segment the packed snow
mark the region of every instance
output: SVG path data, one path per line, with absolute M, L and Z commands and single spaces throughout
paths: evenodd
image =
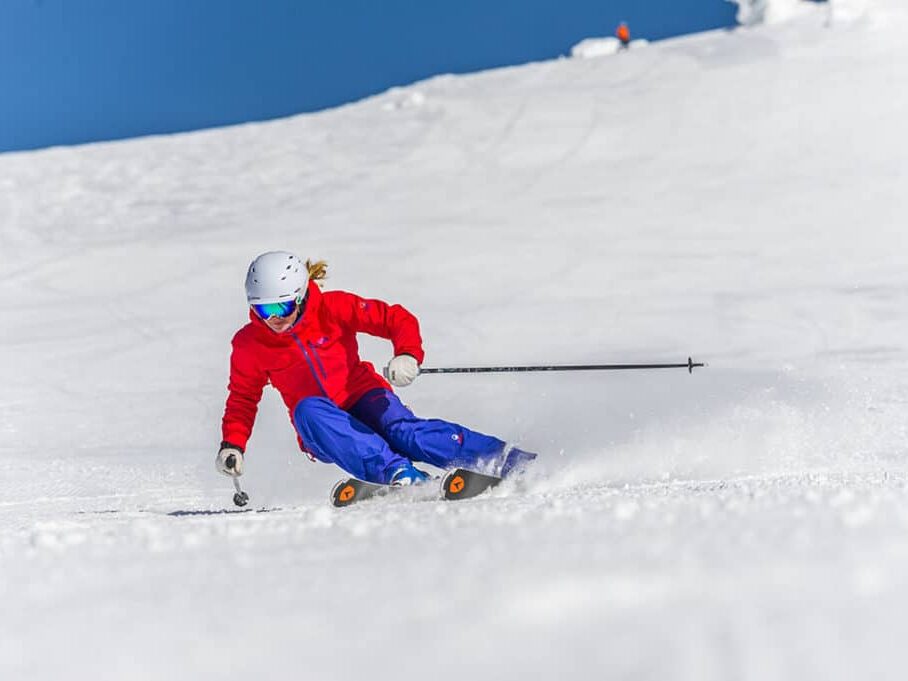
M 908 251 L 904 238 L 908 143 L 908 10 L 897 0 L 872 0 L 831 22 L 822 4 L 785 22 L 673 39 L 613 58 L 558 60 L 458 77 L 442 76 L 325 113 L 204 132 L 0 156 L 0 490 L 0 679 L 473 679 L 562 678 L 665 679 L 902 679 L 906 667 L 904 613 L 908 605 Z M 404 304 L 420 317 L 429 366 L 707 361 L 706 370 L 645 372 L 423 376 L 400 394 L 418 414 L 453 419 L 541 453 L 529 477 L 471 501 L 448 503 L 418 488 L 339 511 L 326 502 L 340 471 L 302 456 L 279 397 L 267 391 L 247 454 L 248 511 L 232 507 L 233 485 L 214 471 L 231 336 L 247 317 L 242 278 L 252 257 L 273 248 L 329 260 L 328 286 Z M 380 367 L 390 356 L 386 341 L 362 337 L 362 354 Z
M 576 58 L 589 59 L 606 56 L 610 56 L 619 52 L 622 47 L 620 41 L 614 37 L 599 37 L 597 38 L 588 38 L 581 41 L 571 48 L 571 57 Z M 644 47 L 649 44 L 649 41 L 642 39 L 637 39 L 629 42 L 628 49 L 638 49 Z
M 616 37 L 599 37 L 597 38 L 588 38 L 581 41 L 571 48 L 571 57 L 576 58 L 589 59 L 604 56 L 610 56 L 616 54 L 621 48 L 621 43 Z

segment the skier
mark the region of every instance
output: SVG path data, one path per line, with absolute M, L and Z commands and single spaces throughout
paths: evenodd
M 620 49 L 628 49 L 630 44 L 631 36 L 629 27 L 626 22 L 621 22 L 617 28 L 615 34 L 620 42 Z
M 443 420 L 418 418 L 399 400 L 388 383 L 358 353 L 356 333 L 361 332 L 391 340 L 394 353 L 384 372 L 393 386 L 404 387 L 415 381 L 424 356 L 417 318 L 403 307 L 341 291 L 322 292 L 316 281 L 326 277 L 326 262 L 304 262 L 289 252 L 278 251 L 261 254 L 249 266 L 245 284 L 250 320 L 233 338 L 228 395 L 222 423 L 222 440 L 216 460 L 217 471 L 235 477 L 243 474 L 245 448 L 251 432 L 264 386 L 269 382 L 280 393 L 288 409 L 302 449 L 314 460 L 336 464 L 354 477 L 364 481 L 399 486 L 425 482 L 429 475 L 412 464 L 420 461 L 443 469 L 470 468 L 502 477 L 525 466 L 537 456 L 492 437 Z

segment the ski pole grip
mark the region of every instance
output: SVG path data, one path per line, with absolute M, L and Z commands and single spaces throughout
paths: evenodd
M 230 454 L 225 461 L 225 466 L 227 469 L 234 470 L 236 463 L 236 457 L 234 454 Z

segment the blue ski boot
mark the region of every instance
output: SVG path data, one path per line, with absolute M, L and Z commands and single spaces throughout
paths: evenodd
M 420 484 L 428 480 L 429 474 L 416 468 L 412 464 L 407 464 L 400 468 L 392 474 L 389 484 L 392 486 L 406 486 Z

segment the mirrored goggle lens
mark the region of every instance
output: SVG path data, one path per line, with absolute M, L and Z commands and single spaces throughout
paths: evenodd
M 278 317 L 283 318 L 288 317 L 296 310 L 296 300 L 291 300 L 282 302 L 265 304 L 253 304 L 252 306 L 257 315 L 263 319 L 266 320 L 272 317 Z

